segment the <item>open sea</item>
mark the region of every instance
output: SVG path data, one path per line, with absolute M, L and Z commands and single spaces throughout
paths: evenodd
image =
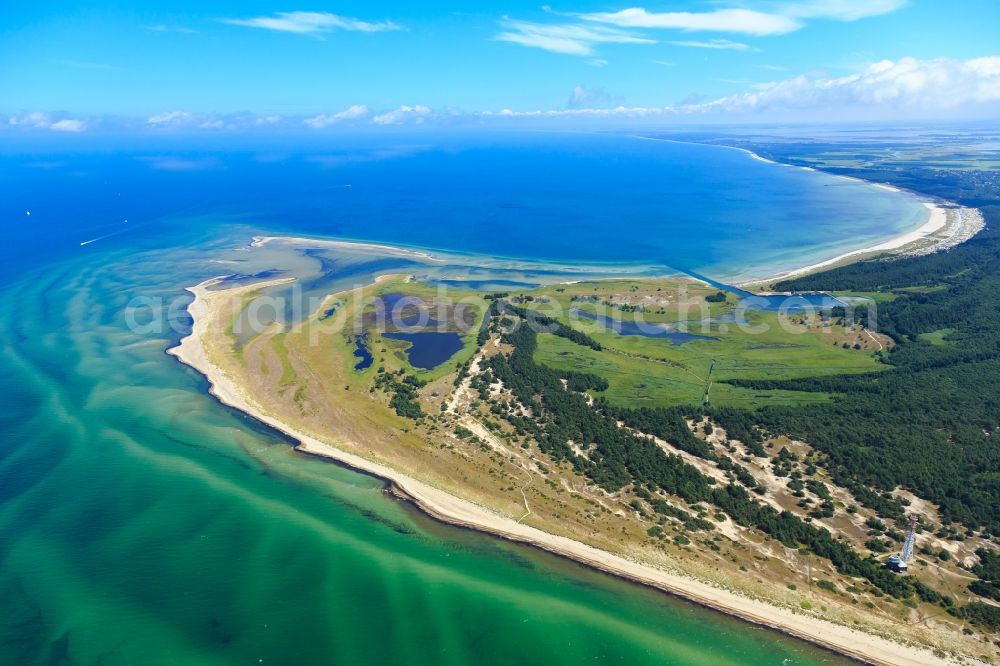
M 917 198 L 826 175 L 757 161 L 736 150 L 612 136 L 523 134 L 508 136 L 387 136 L 316 145 L 300 141 L 217 141 L 209 147 L 182 137 L 137 143 L 120 138 L 74 138 L 60 144 L 7 139 L 0 160 L 1 289 L 0 334 L 0 663 L 5 664 L 644 664 L 836 664 L 844 661 L 803 643 L 526 548 L 438 524 L 385 494 L 379 481 L 293 452 L 287 440 L 211 399 L 201 376 L 164 353 L 185 331 L 128 327 L 123 310 L 138 295 L 183 312 L 184 288 L 223 271 L 216 258 L 258 234 L 295 234 L 375 241 L 472 255 L 586 266 L 661 266 L 729 279 L 777 272 L 881 241 L 923 224 L 927 213 Z

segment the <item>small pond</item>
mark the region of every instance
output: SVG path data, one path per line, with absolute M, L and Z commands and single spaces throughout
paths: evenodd
M 435 367 L 448 360 L 463 347 L 462 337 L 457 333 L 453 332 L 388 332 L 383 334 L 384 338 L 404 341 L 411 344 L 406 350 L 409 363 L 416 368 L 427 370 Z
M 666 339 L 678 345 L 697 340 L 716 340 L 712 337 L 688 333 L 676 330 L 675 325 L 628 321 L 616 319 L 603 315 L 591 313 L 575 308 L 570 311 L 571 315 L 598 322 L 620 335 L 627 336 L 636 336 Z
M 370 367 L 373 363 L 374 358 L 368 347 L 367 340 L 367 335 L 355 335 L 355 349 L 352 355 L 360 360 L 354 366 L 355 371 L 361 371 Z

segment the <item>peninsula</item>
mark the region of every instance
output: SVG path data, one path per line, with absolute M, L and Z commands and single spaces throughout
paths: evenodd
M 301 278 L 290 276 L 247 283 L 217 277 L 191 288 L 193 330 L 171 353 L 209 378 L 214 396 L 297 440 L 300 453 L 327 458 L 385 480 L 393 492 L 437 519 L 528 544 L 798 637 L 866 662 L 885 664 L 942 664 L 954 656 L 975 654 L 976 641 L 963 632 L 963 619 L 942 612 L 940 585 L 959 590 L 965 575 L 957 566 L 988 545 L 987 534 L 953 542 L 948 537 L 951 522 L 932 501 L 899 487 L 891 493 L 866 494 L 833 465 L 834 452 L 817 449 L 805 438 L 753 423 L 750 410 L 763 408 L 806 409 L 831 403 L 831 394 L 784 388 L 781 383 L 894 372 L 884 360 L 897 341 L 872 331 L 838 305 L 834 311 L 747 309 L 737 298 L 690 279 L 581 279 L 517 292 L 447 291 L 407 275 L 382 274 L 358 289 L 326 294 L 297 322 L 272 321 L 248 327 L 247 315 L 258 301 L 277 298 Z M 898 537 L 905 507 L 920 511 L 920 552 L 939 553 L 926 572 L 905 579 L 886 570 L 877 558 Z M 352 251 L 411 255 L 434 264 L 434 256 L 386 247 L 301 239 L 257 238 L 249 251 L 280 249 L 299 256 Z M 970 214 L 951 215 L 954 224 Z

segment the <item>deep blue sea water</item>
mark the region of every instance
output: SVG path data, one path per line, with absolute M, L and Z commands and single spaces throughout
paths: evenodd
M 473 254 L 574 263 L 655 263 L 725 279 L 767 275 L 870 245 L 919 226 L 928 214 L 916 198 L 829 175 L 761 162 L 733 149 L 608 135 L 517 134 L 501 136 L 357 138 L 323 146 L 299 142 L 201 147 L 189 141 L 132 146 L 81 145 L 71 153 L 57 147 L 15 146 L 0 159 L 2 228 L 8 240 L 5 252 L 14 264 L 25 260 L 25 246 L 35 255 L 90 252 L 102 244 L 143 243 L 155 234 L 162 241 L 238 221 L 267 232 L 306 234 L 375 241 Z M 79 242 L 100 239 L 81 248 Z

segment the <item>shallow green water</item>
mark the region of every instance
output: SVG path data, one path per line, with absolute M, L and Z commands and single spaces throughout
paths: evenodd
M 164 354 L 172 335 L 129 331 L 121 309 L 136 294 L 176 297 L 182 288 L 212 274 L 204 250 L 180 249 L 141 254 L 96 255 L 37 270 L 5 288 L 0 310 L 3 345 L 0 360 L 0 572 L 0 664 L 277 664 L 529 664 L 806 664 L 843 662 L 812 647 L 525 548 L 434 523 L 386 495 L 378 481 L 292 452 L 286 441 L 213 401 L 199 375 Z

